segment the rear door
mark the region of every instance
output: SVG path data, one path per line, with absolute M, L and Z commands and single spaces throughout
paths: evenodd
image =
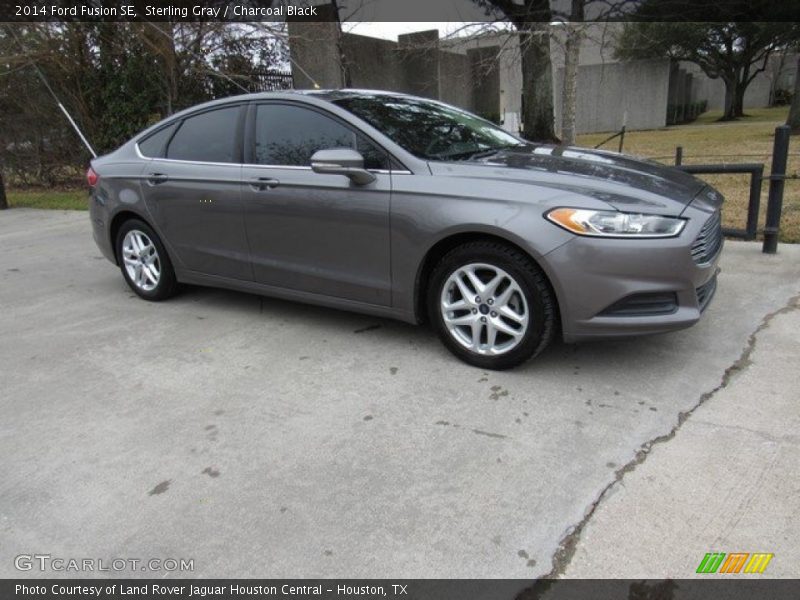
M 389 306 L 391 299 L 390 254 L 390 213 L 391 181 L 389 155 L 365 136 L 327 112 L 296 103 L 274 101 L 254 104 L 251 109 L 245 147 L 245 162 L 242 173 L 247 235 L 250 245 L 255 280 L 263 284 L 379 305 Z M 365 158 L 365 166 L 375 174 L 376 180 L 368 185 L 357 185 L 346 176 L 313 173 L 309 159 L 317 150 L 342 147 L 357 149 Z
M 185 268 L 202 274 L 247 280 L 252 280 L 244 222 L 241 189 L 241 144 L 246 105 L 239 104 L 215 108 L 188 116 L 170 133 L 162 148 L 153 147 L 150 151 L 155 155 L 143 173 L 143 190 L 148 208 L 169 245 Z M 146 140 L 139 144 L 140 152 L 149 147 Z

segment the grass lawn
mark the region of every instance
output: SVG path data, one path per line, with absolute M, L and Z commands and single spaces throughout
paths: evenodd
M 30 208 L 68 210 L 88 210 L 88 193 L 86 189 L 66 190 L 17 190 L 9 189 L 7 193 L 8 205 L 13 208 L 23 207 Z
M 785 122 L 789 107 L 747 109 L 748 117 L 738 121 L 721 123 L 716 121 L 722 114 L 718 111 L 708 111 L 693 123 L 654 130 L 626 132 L 623 152 L 654 159 L 667 164 L 674 164 L 675 146 L 683 146 L 683 164 L 765 163 L 765 175 L 769 174 L 774 133 L 775 127 Z M 723 213 L 724 225 L 731 227 L 744 228 L 749 195 L 749 175 L 704 175 L 700 176 L 721 191 L 726 197 Z M 800 243 L 800 180 L 787 180 L 785 187 L 780 241 Z M 787 172 L 791 174 L 800 172 L 800 140 L 792 138 Z M 592 147 L 606 139 L 609 134 L 580 134 L 577 141 L 578 145 Z M 763 228 L 767 200 L 768 182 L 762 184 L 760 228 Z M 604 149 L 617 150 L 618 138 L 605 145 Z

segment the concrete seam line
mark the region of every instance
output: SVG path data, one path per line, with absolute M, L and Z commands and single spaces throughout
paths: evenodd
M 622 481 L 625 475 L 635 470 L 637 466 L 643 463 L 656 445 L 665 443 L 674 438 L 678 431 L 693 413 L 720 391 L 727 387 L 736 375 L 744 371 L 752 364 L 751 357 L 755 349 L 758 334 L 767 328 L 775 317 L 800 308 L 800 293 L 790 298 L 786 305 L 764 316 L 760 324 L 749 336 L 747 342 L 740 355 L 724 372 L 720 383 L 711 390 L 701 395 L 697 403 L 688 410 L 679 413 L 676 425 L 667 433 L 651 439 L 642 444 L 636 452 L 633 459 L 615 471 L 613 480 L 603 488 L 598 496 L 590 505 L 579 523 L 569 528 L 567 533 L 562 539 L 552 559 L 552 568 L 548 573 L 538 578 L 536 583 L 519 594 L 516 600 L 536 600 L 546 591 L 549 586 L 546 580 L 556 579 L 563 574 L 574 556 L 581 534 L 601 503 L 615 486 Z

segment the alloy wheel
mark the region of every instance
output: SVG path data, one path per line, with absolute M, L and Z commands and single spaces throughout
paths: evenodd
M 158 286 L 161 274 L 161 262 L 155 245 L 148 235 L 139 230 L 131 229 L 125 236 L 122 243 L 122 250 L 124 266 L 129 278 L 137 288 L 146 292 L 150 292 Z
M 456 269 L 445 282 L 442 288 L 440 308 L 443 321 L 451 336 L 466 349 L 481 355 L 500 355 L 512 350 L 523 340 L 530 324 L 530 317 L 527 301 L 518 282 L 506 271 L 493 265 L 484 263 L 471 263 Z

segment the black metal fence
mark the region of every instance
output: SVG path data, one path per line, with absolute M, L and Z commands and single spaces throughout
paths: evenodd
M 788 158 L 788 154 L 791 128 L 786 125 L 776 128 L 775 134 L 771 174 L 769 178 L 770 183 L 765 227 L 764 232 L 763 252 L 771 254 L 776 253 L 779 233 Z
M 758 228 L 758 219 L 760 207 L 761 185 L 763 178 L 764 164 L 760 163 L 724 164 L 682 165 L 676 161 L 677 166 L 688 173 L 699 174 L 730 174 L 741 173 L 750 174 L 750 191 L 746 225 L 745 229 L 737 228 L 723 228 L 724 235 L 749 240 L 756 239 Z
M 288 90 L 293 88 L 293 81 L 291 73 L 277 70 L 264 70 L 251 73 L 249 87 L 252 92 L 279 91 L 282 90 Z
M 784 124 L 775 129 L 771 174 L 764 177 L 764 163 L 718 164 L 708 164 L 686 165 L 682 164 L 683 150 L 680 146 L 676 148 L 675 165 L 684 171 L 695 174 L 734 174 L 741 173 L 750 174 L 750 189 L 746 225 L 744 229 L 736 228 L 726 228 L 722 231 L 726 236 L 755 241 L 758 231 L 758 223 L 760 208 L 761 187 L 763 181 L 769 181 L 769 188 L 766 221 L 763 231 L 763 253 L 776 254 L 782 209 L 785 181 L 788 177 L 786 173 L 789 152 L 790 128 Z
M 623 152 L 624 140 L 627 126 L 623 125 L 620 131 L 613 134 L 594 146 L 595 149 L 598 149 L 610 141 L 616 138 L 619 138 L 618 148 L 617 152 L 621 153 Z

